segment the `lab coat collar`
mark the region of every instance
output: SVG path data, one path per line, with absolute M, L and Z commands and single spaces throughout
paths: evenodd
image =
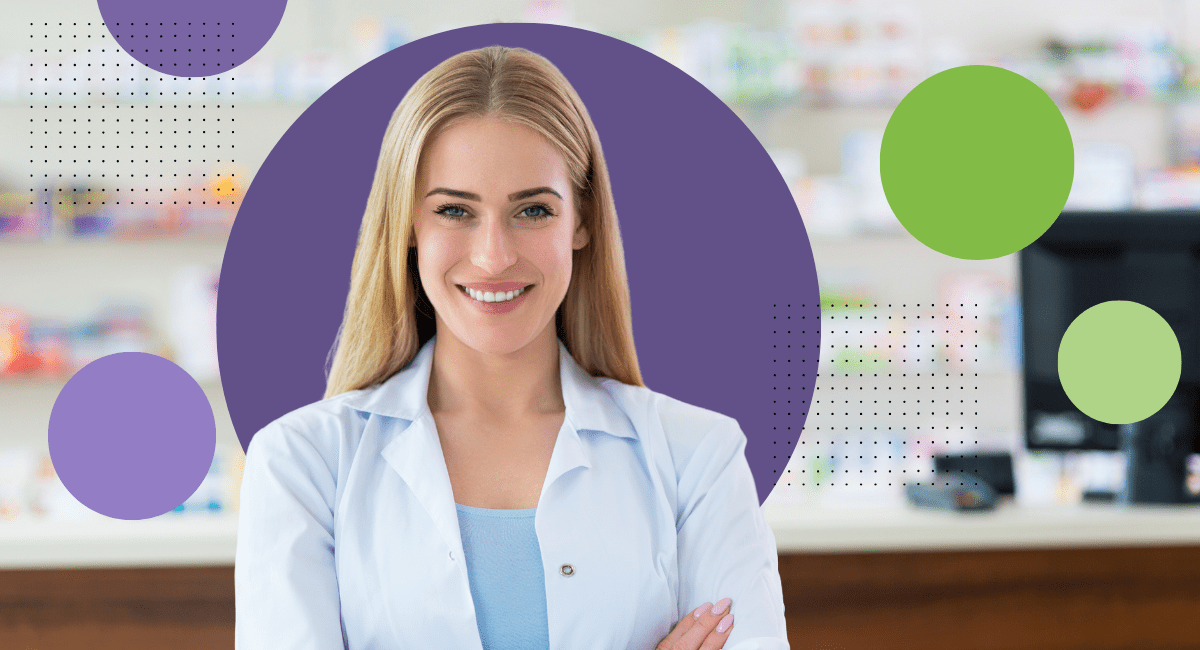
M 637 439 L 636 433 L 628 418 L 600 383 L 605 378 L 590 376 L 573 358 L 562 341 L 558 339 L 560 378 L 566 413 L 566 423 L 577 431 L 597 431 L 624 438 Z M 349 406 L 361 411 L 416 422 L 429 413 L 427 393 L 436 335 L 422 346 L 410 364 L 381 384 L 357 392 L 345 399 Z
M 427 389 L 432 363 L 435 340 L 430 339 L 407 367 L 376 387 L 355 392 L 346 398 L 347 405 L 358 410 L 386 417 L 369 419 L 363 435 L 378 435 L 382 440 L 381 455 L 409 487 L 428 513 L 455 557 L 463 557 L 461 538 L 451 485 L 435 423 L 427 402 Z M 573 359 L 563 343 L 559 340 L 561 381 L 566 413 L 557 437 L 538 504 L 546 503 L 547 493 L 559 478 L 577 468 L 591 468 L 592 457 L 578 432 L 588 430 L 636 440 L 635 430 L 625 413 L 599 383 L 600 379 L 589 376 Z M 386 424 L 386 418 L 398 418 L 408 421 L 405 427 L 394 427 Z

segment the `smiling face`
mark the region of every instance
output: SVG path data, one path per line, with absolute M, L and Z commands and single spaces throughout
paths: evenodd
M 427 144 L 417 182 L 417 208 L 413 218 L 420 280 L 435 311 L 439 339 L 451 335 L 472 349 L 491 354 L 507 354 L 521 349 L 554 325 L 554 316 L 568 289 L 572 270 L 572 251 L 587 245 L 588 235 L 577 215 L 570 176 L 565 161 L 549 141 L 529 127 L 489 117 L 464 120 L 446 128 Z

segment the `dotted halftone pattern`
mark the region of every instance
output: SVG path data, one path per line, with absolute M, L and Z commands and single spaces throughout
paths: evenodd
M 206 0 L 202 2 L 164 2 L 160 0 L 98 0 L 98 6 L 107 27 L 120 47 L 132 58 L 154 71 L 179 77 L 202 77 L 229 71 L 247 60 L 261 49 L 274 33 L 286 8 L 286 0 Z
M 208 78 L 173 77 L 148 70 L 118 48 L 102 23 L 77 22 L 31 23 L 29 79 L 34 86 L 29 95 L 30 170 L 30 202 L 52 207 L 57 214 L 68 214 L 82 223 L 108 206 L 120 206 L 128 214 L 141 208 L 147 215 L 169 208 L 187 208 L 193 219 L 203 220 L 204 211 L 212 211 L 215 222 L 221 222 L 220 214 L 236 203 L 232 191 L 221 191 L 225 182 L 232 188 L 245 179 L 237 179 L 235 152 L 236 122 L 232 73 Z
M 812 349 L 809 345 L 813 340 L 806 337 L 811 330 L 818 338 L 814 341 L 820 346 L 820 305 L 816 303 L 797 304 L 787 303 L 773 303 L 772 330 L 772 438 L 769 450 L 772 460 L 782 460 L 785 467 L 792 455 L 809 415 L 815 390 L 809 390 L 817 376 L 810 361 L 819 355 L 819 349 Z M 772 469 L 772 486 L 777 487 L 781 478 L 780 469 Z M 785 478 L 789 470 L 783 469 Z
M 162 219 L 166 213 L 185 215 L 193 234 L 205 232 L 197 223 L 224 223 L 235 198 L 221 183 L 236 182 L 232 76 L 178 78 L 149 70 L 118 48 L 102 22 L 64 22 L 29 23 L 29 178 L 30 204 L 38 204 L 69 223 L 72 235 L 106 234 L 99 227 L 118 213 L 126 225 Z M 52 461 L 64 485 L 80 503 L 107 517 L 141 520 L 167 513 L 195 492 L 210 468 L 215 447 L 215 421 L 206 396 L 189 374 L 167 359 L 144 353 L 120 353 L 104 356 L 76 373 L 56 398 L 48 431 Z
M 798 334 L 810 328 L 821 331 L 821 360 L 811 405 L 803 399 L 776 402 L 776 416 L 792 416 L 798 408 L 808 417 L 796 446 L 779 450 L 790 459 L 779 486 L 793 494 L 833 485 L 868 502 L 883 490 L 893 491 L 910 483 L 934 483 L 934 455 L 969 457 L 978 452 L 981 392 L 978 341 L 980 320 L 972 305 L 933 304 L 840 304 L 822 311 L 809 304 L 775 304 L 781 312 L 798 312 Z M 972 485 L 972 477 L 965 473 L 959 484 Z M 786 329 L 775 334 L 791 334 L 797 330 Z

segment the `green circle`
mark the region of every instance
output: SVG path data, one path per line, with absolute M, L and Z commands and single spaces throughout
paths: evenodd
M 1127 424 L 1143 420 L 1162 408 L 1175 391 L 1181 377 L 1181 352 L 1177 337 L 1168 323 L 1154 310 L 1138 303 L 1126 301 L 1110 301 L 1093 306 L 1078 316 L 1067 329 L 1059 346 L 1058 369 L 1061 384 L 1073 404 L 1087 416 L 1108 424 Z
M 1016 73 L 992 66 L 972 65 L 949 69 L 929 77 L 907 94 L 894 110 L 885 129 L 880 154 L 880 174 L 884 192 L 894 214 L 911 235 L 930 248 L 949 256 L 962 259 L 990 259 L 1011 254 L 1033 242 L 1052 225 L 1065 206 L 1074 175 L 1074 151 L 1070 131 L 1058 107 L 1038 86 Z

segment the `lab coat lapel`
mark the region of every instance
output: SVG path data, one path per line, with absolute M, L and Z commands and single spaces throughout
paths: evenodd
M 565 419 L 559 431 L 539 498 L 539 506 L 547 502 L 547 495 L 556 481 L 565 474 L 577 468 L 591 468 L 591 459 L 576 430 L 572 425 L 569 419 Z
M 462 558 L 461 535 L 448 472 L 433 418 L 425 408 L 415 420 L 382 450 L 381 454 L 386 461 L 400 476 L 427 512 L 456 558 Z
M 428 406 L 427 394 L 436 340 L 433 336 L 419 351 L 410 365 L 385 382 L 379 389 L 359 396 L 355 402 L 358 407 L 374 414 L 396 419 L 398 431 L 380 452 L 385 461 L 397 472 L 433 521 L 447 545 L 456 558 L 462 558 L 461 538 L 452 489 L 435 422 Z
M 563 424 L 560 428 L 552 454 L 543 486 L 542 493 L 543 498 L 550 486 L 559 478 L 565 474 L 577 468 L 591 468 L 591 461 L 589 453 L 585 449 L 578 433 L 568 418 L 564 418 Z
M 592 464 L 591 454 L 581 438 L 580 431 L 602 432 L 625 438 L 636 438 L 635 433 L 627 417 L 616 408 L 611 396 L 597 384 L 597 379 L 589 376 L 572 357 L 565 344 L 558 340 L 560 383 L 565 406 L 565 417 L 554 448 L 541 494 L 542 503 L 555 482 L 570 471 L 579 468 L 590 468 Z

